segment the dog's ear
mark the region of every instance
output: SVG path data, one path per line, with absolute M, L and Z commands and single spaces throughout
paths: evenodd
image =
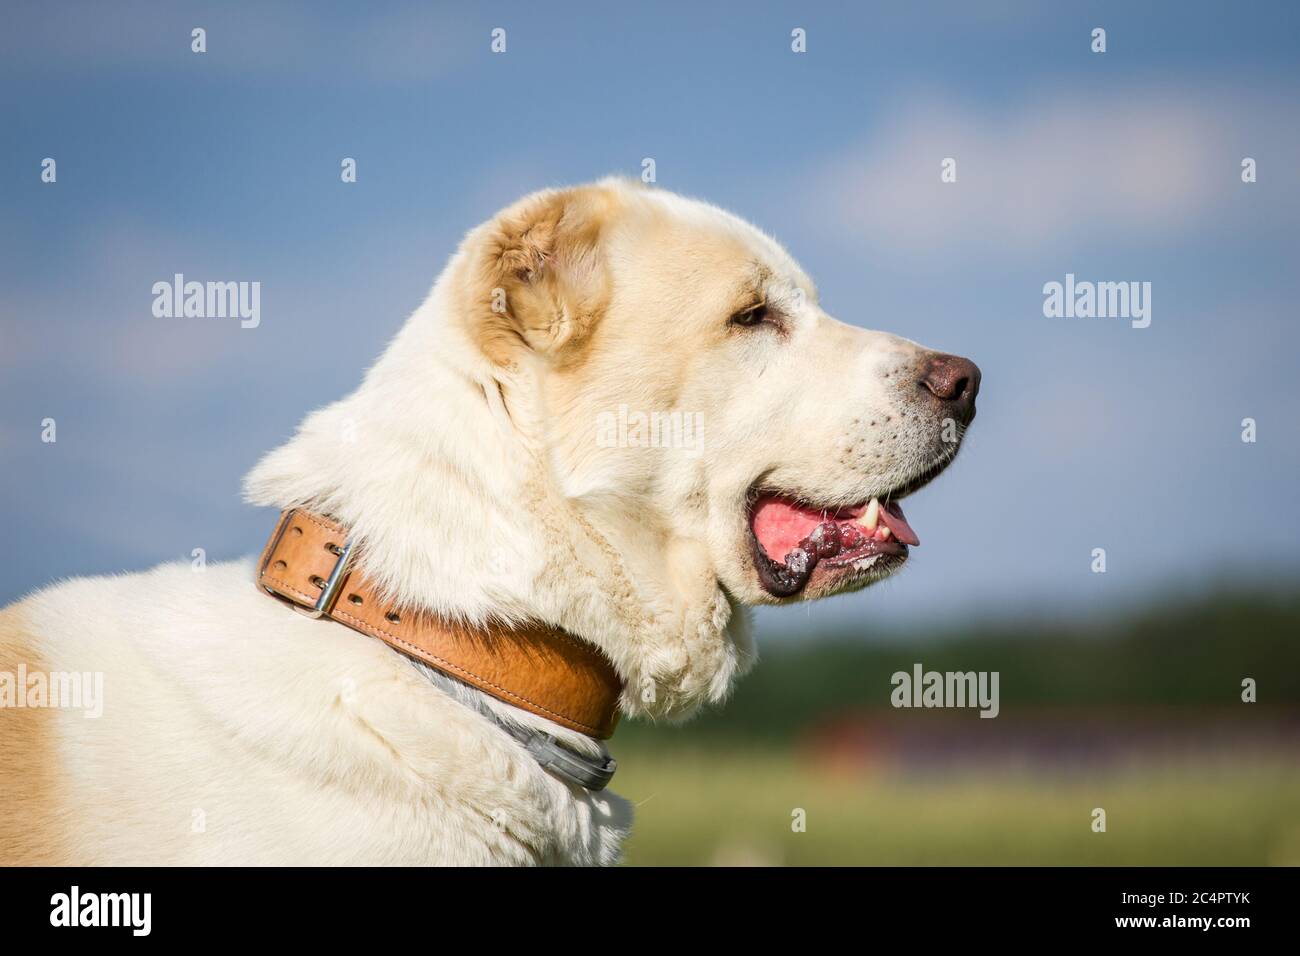
M 608 303 L 610 285 L 601 245 L 602 236 L 619 203 L 615 188 L 603 184 L 535 193 L 505 210 L 470 237 L 468 246 L 470 277 L 462 306 L 471 319 L 473 337 L 488 358 L 500 366 L 514 363 L 523 348 L 551 358 L 571 353 L 586 339 Z

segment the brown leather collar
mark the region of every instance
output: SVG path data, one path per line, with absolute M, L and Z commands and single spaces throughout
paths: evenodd
M 300 509 L 284 511 L 261 556 L 257 571 L 257 585 L 312 617 L 326 617 L 386 643 L 400 651 L 508 703 L 576 731 L 602 740 L 611 736 L 618 720 L 617 702 L 623 686 L 611 664 L 595 647 L 557 628 L 541 625 L 518 628 L 495 626 L 474 628 L 403 610 L 385 602 L 360 573 L 348 569 L 353 555 L 346 529 L 331 520 Z

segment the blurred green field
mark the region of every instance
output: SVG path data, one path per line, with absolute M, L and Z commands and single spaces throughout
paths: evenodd
M 621 766 L 613 789 L 639 806 L 624 860 L 632 865 L 1300 865 L 1300 768 L 1293 762 L 1243 762 L 1228 758 L 1154 768 L 1138 765 L 1096 772 L 962 771 L 952 775 L 833 771 L 780 751 L 652 748 L 618 751 Z M 1091 832 L 1093 807 L 1107 810 L 1107 833 Z M 806 810 L 806 833 L 791 832 L 794 809 Z
M 612 789 L 640 806 L 625 860 L 632 865 L 768 864 L 785 865 L 1300 865 L 1300 588 L 1280 592 L 1232 591 L 1195 596 L 1176 595 L 1105 621 L 1021 620 L 929 633 L 880 634 L 812 633 L 761 635 L 762 659 L 728 703 L 681 727 L 626 720 L 611 743 L 621 765 Z M 917 662 L 936 670 L 1000 672 L 999 717 L 981 720 L 973 711 L 896 709 L 890 703 L 890 675 Z M 1107 812 L 1107 833 L 1092 832 L 1092 810 Z M 792 832 L 792 811 L 806 810 L 806 833 Z M 1257 682 L 1257 701 L 1242 701 L 1244 678 Z

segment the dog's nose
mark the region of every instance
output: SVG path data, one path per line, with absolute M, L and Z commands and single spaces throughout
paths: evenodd
M 975 417 L 975 399 L 979 389 L 981 376 L 979 368 L 968 359 L 953 355 L 941 354 L 931 356 L 922 362 L 919 384 L 941 402 L 944 408 L 961 420 L 963 424 L 967 424 Z

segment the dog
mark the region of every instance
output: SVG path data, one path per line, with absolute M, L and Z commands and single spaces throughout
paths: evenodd
M 611 179 L 528 195 L 468 233 L 427 296 L 352 394 L 311 414 L 245 477 L 245 499 L 283 513 L 263 558 L 210 565 L 200 574 L 183 562 L 132 575 L 67 580 L 0 610 L 0 674 L 9 678 L 0 713 L 0 856 L 6 863 L 95 865 L 614 864 L 632 821 L 629 804 L 603 787 L 613 765 L 603 742 L 618 715 L 678 721 L 725 696 L 756 659 L 746 608 L 806 601 L 863 588 L 897 571 L 918 539 L 898 504 L 951 462 L 974 415 L 981 373 L 971 361 L 834 320 L 820 308 L 814 283 L 775 240 L 720 208 L 635 182 Z M 103 675 L 102 715 L 95 719 L 51 699 L 70 675 Z

